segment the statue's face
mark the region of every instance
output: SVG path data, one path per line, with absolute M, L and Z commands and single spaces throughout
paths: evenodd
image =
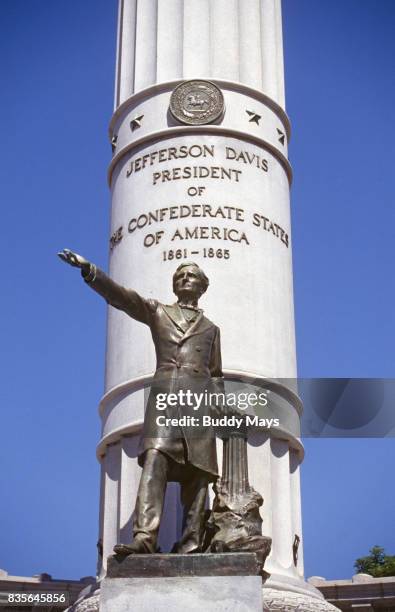
M 177 272 L 174 278 L 174 290 L 177 297 L 188 297 L 199 298 L 203 290 L 202 283 L 198 271 L 195 266 L 191 265 L 192 266 L 187 265 Z

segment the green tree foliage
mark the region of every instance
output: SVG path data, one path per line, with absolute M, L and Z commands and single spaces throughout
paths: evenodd
M 395 576 L 395 556 L 386 555 L 384 548 L 376 545 L 370 549 L 370 553 L 368 556 L 360 558 L 355 561 L 354 566 L 358 573 L 364 573 L 369 574 L 374 577 L 386 577 Z

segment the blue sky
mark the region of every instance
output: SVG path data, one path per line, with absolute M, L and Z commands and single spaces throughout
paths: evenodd
M 106 268 L 109 209 L 106 171 L 111 155 L 106 129 L 112 112 L 116 22 L 116 0 L 0 0 L 2 80 L 1 121 L 2 146 L 1 181 L 3 196 L 1 358 L 2 440 L 0 454 L 0 567 L 12 574 L 30 575 L 45 571 L 57 577 L 77 578 L 95 572 L 99 478 L 95 449 L 99 434 L 97 407 L 103 388 L 105 327 L 105 306 L 56 259 L 56 251 L 68 245 Z M 394 194 L 395 102 L 394 55 L 395 4 L 390 0 L 283 0 L 287 108 L 293 127 L 290 155 L 295 175 L 292 198 L 295 298 L 299 372 L 301 376 L 394 377 Z M 306 574 L 345 579 L 353 574 L 353 561 L 377 542 L 395 554 L 393 466 L 395 462 L 395 440 L 341 440 L 307 440 L 302 485 Z

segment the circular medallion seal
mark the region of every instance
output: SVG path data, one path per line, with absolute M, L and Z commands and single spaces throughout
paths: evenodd
M 195 125 L 202 125 L 211 123 L 220 117 L 224 111 L 224 99 L 221 90 L 211 82 L 202 80 L 191 80 L 178 85 L 172 93 L 170 100 L 170 110 L 173 117 L 184 124 Z

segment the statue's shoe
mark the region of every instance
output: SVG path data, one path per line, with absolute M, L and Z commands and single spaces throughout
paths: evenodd
M 119 555 L 126 556 L 132 554 L 148 554 L 151 552 L 145 547 L 144 543 L 138 540 L 134 540 L 131 544 L 119 544 L 115 545 L 113 549 L 115 553 Z
M 195 554 L 202 553 L 202 551 L 201 547 L 199 547 L 193 546 L 193 547 L 186 545 L 180 545 L 180 546 L 176 543 L 173 547 L 171 551 L 171 553 L 180 554 Z

